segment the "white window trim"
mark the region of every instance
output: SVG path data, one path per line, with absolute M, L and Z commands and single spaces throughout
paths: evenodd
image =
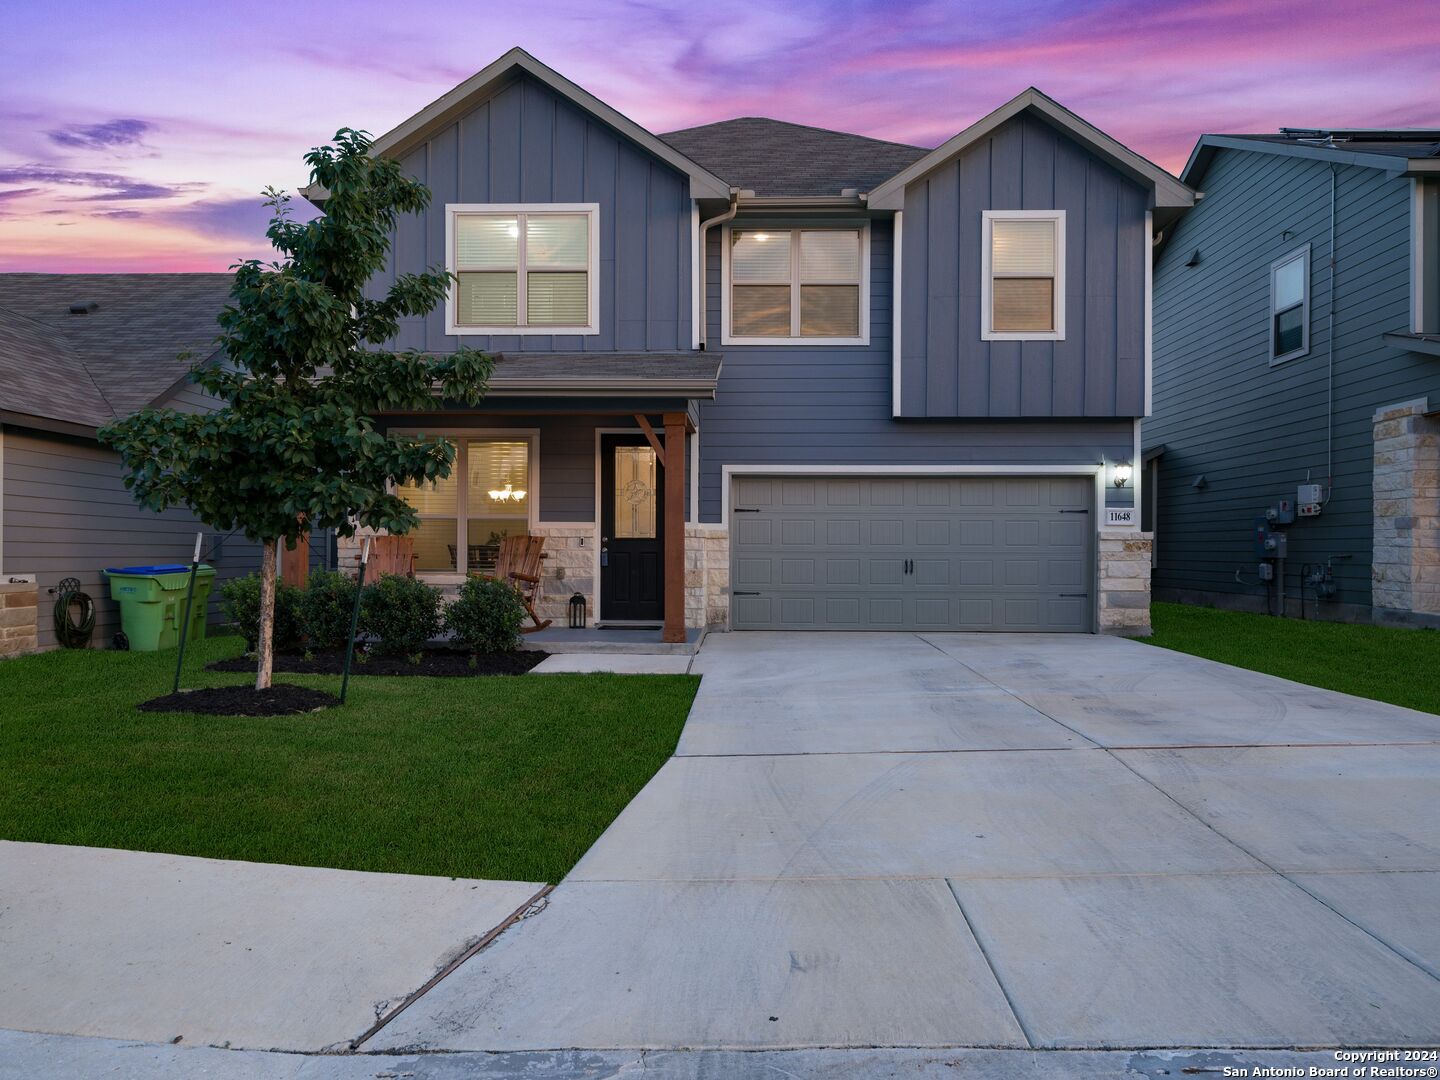
M 1411 177 L 1411 331 L 1415 334 L 1440 334 L 1440 179 Z
M 1059 209 L 1040 210 L 986 210 L 982 212 L 981 259 L 981 340 L 993 341 L 1065 341 L 1066 277 L 1065 237 L 1066 231 L 1066 211 Z M 1049 331 L 999 331 L 992 329 L 993 309 L 993 224 L 994 220 L 1049 220 L 1055 222 L 1055 266 L 1053 300 L 1054 308 L 1053 321 L 1054 329 Z
M 457 273 L 456 240 L 456 217 L 466 214 L 511 214 L 530 213 L 541 214 L 582 213 L 587 215 L 589 227 L 587 281 L 588 324 L 581 326 L 461 325 L 456 318 L 458 283 L 453 281 L 447 292 L 445 310 L 446 334 L 456 336 L 522 336 L 593 335 L 599 333 L 599 203 L 553 203 L 491 204 L 459 203 L 445 205 L 445 266 L 452 273 Z M 517 319 L 524 294 L 524 282 L 517 276 Z M 517 268 L 517 275 L 523 275 L 526 269 L 522 257 Z
M 456 443 L 457 451 L 452 473 L 459 481 L 464 479 L 464 439 L 497 439 L 524 440 L 528 442 L 528 480 L 526 515 L 527 529 L 532 536 L 539 525 L 538 512 L 540 501 L 540 430 L 536 428 L 394 428 L 395 433 L 410 436 L 440 437 Z M 460 524 L 468 517 L 468 491 L 465 482 L 457 482 L 457 502 L 455 518 L 457 549 L 456 553 L 457 571 L 416 570 L 416 577 L 431 584 L 447 585 L 464 583 L 468 575 L 461 567 L 468 561 L 468 545 L 460 544 Z M 421 520 L 448 520 L 448 515 L 429 515 Z
M 1311 245 L 1305 244 L 1271 263 L 1269 267 L 1269 297 L 1267 306 L 1268 326 L 1267 342 L 1270 367 L 1309 355 L 1310 347 L 1311 271 Z M 1278 268 L 1298 258 L 1303 257 L 1304 263 L 1302 299 L 1300 305 L 1302 312 L 1302 343 L 1299 348 L 1280 356 L 1275 355 L 1275 320 L 1278 313 L 1275 306 L 1275 275 Z
M 721 242 L 722 279 L 721 302 L 721 345 L 740 345 L 792 347 L 796 346 L 865 345 L 870 344 L 870 295 L 871 269 L 870 224 L 816 222 L 799 225 L 775 225 L 776 230 L 796 232 L 832 229 L 846 231 L 859 230 L 861 271 L 859 285 L 859 335 L 854 337 L 767 337 L 737 336 L 730 333 L 732 282 L 730 253 L 734 223 L 724 225 Z M 799 303 L 798 271 L 792 262 L 792 326 Z M 740 229 L 755 229 L 755 223 L 740 223 Z

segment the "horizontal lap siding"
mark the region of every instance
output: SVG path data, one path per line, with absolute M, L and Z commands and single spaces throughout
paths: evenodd
M 1009 123 L 906 189 L 903 257 L 902 412 L 907 417 L 948 418 L 1134 417 L 1143 413 L 1143 331 L 1146 192 L 1078 145 L 1038 119 L 1023 117 Z M 989 209 L 1062 209 L 1066 211 L 1065 341 L 982 341 L 981 336 L 981 281 L 982 211 Z
M 878 220 L 872 224 L 871 313 L 869 346 L 726 346 L 717 397 L 700 405 L 701 516 L 704 521 L 720 520 L 723 465 L 1018 465 L 1094 464 L 1103 459 L 1129 459 L 1133 452 L 1133 429 L 1130 420 L 983 419 L 979 420 L 895 420 L 891 410 L 891 286 L 892 230 L 889 222 Z M 708 236 L 707 265 L 708 340 L 720 341 L 720 234 L 717 228 Z
M 190 561 L 196 532 L 201 528 L 187 512 L 174 509 L 158 515 L 139 508 L 124 487 L 119 457 L 91 442 L 25 433 L 6 427 L 3 452 L 4 573 L 36 573 L 40 597 L 39 644 L 49 647 L 56 643 L 50 609 L 54 599 L 47 591 L 65 577 L 79 577 L 82 589 L 96 600 L 97 618 L 93 643 L 106 648 L 119 626 L 118 607 L 108 599 L 108 585 L 101 572 L 104 567 Z M 218 588 L 221 581 L 258 569 L 259 547 L 238 535 L 224 541 L 219 556 L 208 560 L 218 571 L 210 610 L 211 622 L 219 619 Z M 206 529 L 208 547 L 215 537 L 214 530 Z
M 1145 423 L 1146 446 L 1166 445 L 1160 468 L 1156 587 L 1162 595 L 1194 592 L 1263 595 L 1259 587 L 1235 582 L 1237 568 L 1253 582 L 1255 559 L 1248 531 L 1253 518 L 1280 497 L 1294 499 L 1299 482 L 1326 482 L 1330 289 L 1330 166 L 1325 162 L 1221 149 L 1202 180 L 1206 196 L 1178 225 L 1156 267 L 1154 319 L 1154 416 Z M 1408 326 L 1408 182 L 1372 169 L 1339 166 L 1336 181 L 1333 497 L 1318 519 L 1303 519 L 1289 530 L 1288 594 L 1296 596 L 1300 565 L 1348 554 L 1335 564 L 1340 603 L 1369 607 L 1373 532 L 1373 414 L 1377 407 L 1424 396 L 1440 405 L 1440 363 L 1382 344 L 1381 334 Z M 1268 361 L 1269 265 L 1307 243 L 1311 245 L 1310 354 L 1272 368 Z M 1200 474 L 1207 482 L 1202 491 L 1191 486 Z M 1199 265 L 1185 266 L 1198 248 Z
M 691 349 L 690 203 L 687 178 L 534 80 L 521 77 L 403 158 L 405 172 L 429 186 L 433 200 L 425 213 L 403 217 L 398 224 L 388 267 L 371 282 L 371 293 L 378 296 L 398 275 L 443 266 L 445 258 L 445 207 L 447 203 L 597 203 L 599 207 L 599 333 L 592 335 L 446 336 L 443 305 L 426 317 L 401 320 L 398 346 L 443 352 L 460 344 L 491 351 L 670 351 Z

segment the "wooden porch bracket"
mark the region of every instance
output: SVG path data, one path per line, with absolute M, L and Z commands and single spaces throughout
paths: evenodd
M 657 461 L 662 469 L 665 467 L 665 450 L 656 435 L 647 417 L 643 414 L 636 413 L 634 418 L 646 437 L 656 456 Z
M 662 641 L 669 643 L 683 643 L 686 639 L 685 614 L 685 499 L 686 477 L 685 458 L 688 417 L 686 413 L 663 413 L 667 457 L 664 461 L 664 549 L 663 622 Z M 657 441 L 648 424 L 641 422 L 652 444 Z

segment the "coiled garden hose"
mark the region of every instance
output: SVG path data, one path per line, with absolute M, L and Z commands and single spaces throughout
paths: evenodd
M 63 579 L 57 587 L 58 594 L 53 610 L 55 632 L 58 640 L 65 648 L 84 648 L 88 646 L 95 626 L 96 616 L 94 602 L 88 594 L 80 590 L 80 580 L 74 577 Z

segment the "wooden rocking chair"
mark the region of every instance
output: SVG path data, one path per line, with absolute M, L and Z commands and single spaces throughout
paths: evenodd
M 534 604 L 541 580 L 541 567 L 545 537 L 519 535 L 511 536 L 507 535 L 501 539 L 494 579 L 507 581 L 515 587 L 534 625 L 521 629 L 523 633 L 537 632 L 551 626 L 552 620 L 541 620 L 534 610 Z

